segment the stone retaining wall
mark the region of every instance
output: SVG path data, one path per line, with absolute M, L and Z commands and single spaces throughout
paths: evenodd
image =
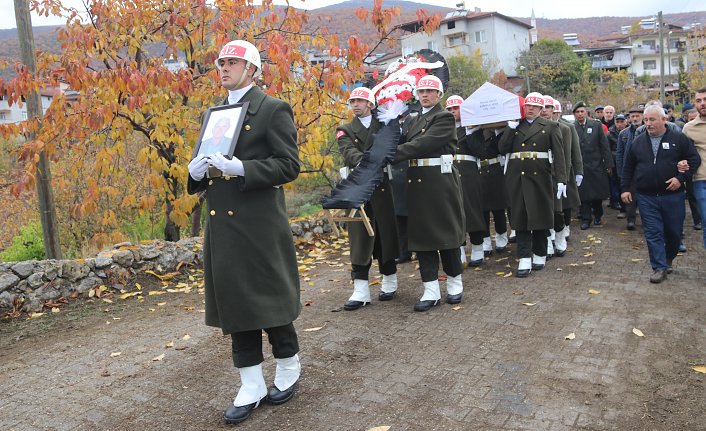
M 123 289 L 134 277 L 138 271 L 151 270 L 159 274 L 163 274 L 175 271 L 181 265 L 202 265 L 202 237 L 194 237 L 175 242 L 156 240 L 146 242 L 136 245 L 129 243 L 116 244 L 113 249 L 100 252 L 95 257 L 71 260 L 53 260 L 0 263 L 0 316 L 5 310 L 13 308 L 14 302 L 21 303 L 21 311 L 30 312 L 41 311 L 45 302 L 78 293 L 86 292 L 101 285 L 117 289 Z M 300 220 L 290 224 L 293 239 L 312 240 L 315 234 L 331 233 L 331 226 L 324 219 Z

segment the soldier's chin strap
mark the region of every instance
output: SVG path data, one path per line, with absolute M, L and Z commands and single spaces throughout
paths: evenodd
M 239 88 L 240 86 L 244 81 L 246 79 L 249 67 L 252 63 L 248 62 L 246 62 L 246 65 L 241 76 L 239 80 L 235 86 L 235 88 Z

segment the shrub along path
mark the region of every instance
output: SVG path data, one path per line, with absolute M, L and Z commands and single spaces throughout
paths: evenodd
M 706 256 L 697 233 L 688 225 L 686 243 L 690 251 L 675 261 L 675 272 L 661 286 L 648 283 L 650 272 L 641 231 L 628 232 L 609 210 L 604 226 L 573 232 L 567 257 L 550 259 L 548 267 L 523 280 L 505 276 L 516 263 L 510 254 L 490 256 L 482 270 L 464 272 L 465 297 L 459 308 L 444 304 L 424 314 L 411 311 L 421 287 L 415 262 L 400 266 L 400 290 L 397 299 L 352 312 L 339 311 L 349 294 L 346 242 L 333 241 L 300 247 L 303 313 L 298 322 L 303 370 L 296 398 L 281 407 L 261 406 L 239 430 L 363 430 L 386 425 L 392 430 L 526 429 L 531 430 L 611 429 L 630 430 L 704 430 L 706 375 L 694 370 L 706 363 L 706 305 L 703 299 Z M 237 390 L 238 377 L 231 365 L 229 339 L 203 324 L 200 271 L 193 269 L 186 275 L 163 282 L 148 274 L 138 279 L 142 293 L 131 296 L 94 291 L 102 297 L 72 303 L 28 320 L 17 319 L 0 324 L 0 426 L 5 430 L 200 430 L 227 429 L 220 417 Z M 268 354 L 265 364 L 267 381 L 273 379 L 274 361 Z

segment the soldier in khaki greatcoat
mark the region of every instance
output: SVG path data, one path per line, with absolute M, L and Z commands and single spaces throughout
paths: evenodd
M 571 163 L 567 168 L 567 198 L 562 202 L 562 206 L 564 219 L 564 238 L 568 241 L 570 234 L 570 226 L 572 218 L 572 210 L 578 210 L 581 204 L 578 187 L 583 179 L 583 163 L 579 143 L 579 139 L 576 130 L 571 123 L 561 117 L 562 111 L 561 104 L 555 100 L 553 116 L 553 119 L 564 125 L 569 127 L 571 134 L 570 142 L 571 159 Z
M 415 311 L 427 311 L 438 304 L 441 298 L 438 278 L 439 256 L 447 277 L 447 303 L 455 304 L 461 302 L 463 289 L 461 274 L 463 270 L 459 250 L 464 238 L 464 220 L 459 173 L 452 161 L 457 142 L 454 116 L 442 108 L 439 102 L 443 92 L 442 82 L 436 77 L 430 75 L 418 79 L 417 92 L 422 108 L 422 113 L 413 119 L 405 120 L 411 122 L 397 149 L 395 161 L 409 160 L 408 179 L 408 219 L 409 249 L 417 253 L 424 290 L 422 297 L 415 305 Z
M 469 265 L 473 267 L 480 266 L 484 261 L 483 244 L 483 235 L 485 228 L 485 223 L 483 215 L 481 180 L 479 170 L 479 157 L 483 154 L 482 133 L 478 135 L 474 134 L 468 135 L 466 128 L 461 126 L 460 119 L 460 107 L 464 100 L 460 96 L 452 95 L 446 100 L 446 110 L 454 115 L 458 142 L 454 159 L 460 175 L 465 219 L 465 231 L 469 236 L 471 244 L 471 257 Z M 462 262 L 466 261 L 465 247 L 461 246 L 461 253 Z
M 350 311 L 370 304 L 369 273 L 373 256 L 378 260 L 380 272 L 383 276 L 378 300 L 386 301 L 394 298 L 397 288 L 396 264 L 395 260 L 399 255 L 399 242 L 397 233 L 396 220 L 391 182 L 386 172 L 382 183 L 376 188 L 369 202 L 364 206 L 374 231 L 374 236 L 370 236 L 362 223 L 355 222 L 348 225 L 352 269 L 351 274 L 354 285 L 354 290 L 350 298 L 344 305 L 344 309 Z M 369 89 L 360 86 L 351 92 L 348 101 L 355 117 L 352 121 L 339 127 L 336 134 L 338 144 L 347 168 L 354 169 L 360 162 L 365 151 L 372 146 L 375 133 L 380 129 L 381 123 L 371 114 L 374 107 L 374 97 Z
M 568 194 L 557 195 L 554 204 L 554 227 L 550 231 L 550 235 L 547 248 L 547 257 L 557 256 L 562 258 L 565 254 L 567 245 L 564 231 L 565 227 L 563 209 L 565 202 L 568 207 Z M 562 145 L 564 153 L 564 165 L 567 167 L 571 166 L 571 149 L 572 129 L 567 125 L 560 123 L 553 119 L 555 100 L 550 96 L 545 96 L 545 105 L 540 114 L 542 118 L 557 123 L 561 131 L 562 139 Z M 566 191 L 568 192 L 568 185 Z
M 563 195 L 565 191 L 566 175 L 561 133 L 557 124 L 539 117 L 541 110 L 544 106 L 544 97 L 538 93 L 529 93 L 525 99 L 525 118 L 517 125 L 508 124 L 498 145 L 500 151 L 507 154 L 506 175 L 506 184 L 511 212 L 511 224 L 517 231 L 517 252 L 520 259 L 517 273 L 517 277 L 527 277 L 532 269 L 538 270 L 544 267 L 546 260 L 548 230 L 554 225 L 554 181 L 558 181 L 557 192 Z
M 233 361 L 240 374 L 241 386 L 234 400 L 223 415 L 226 423 L 238 423 L 246 420 L 263 399 L 272 404 L 283 404 L 293 397 L 300 370 L 298 338 L 293 323 L 301 311 L 299 280 L 295 250 L 288 221 L 282 184 L 295 180 L 299 173 L 297 134 L 290 105 L 281 100 L 268 96 L 251 82 L 262 71 L 258 49 L 248 42 L 236 39 L 223 47 L 216 62 L 223 86 L 229 91 L 224 104 L 250 102 L 232 159 L 219 154 L 196 156 L 189 164 L 188 190 L 191 194 L 206 190 L 207 216 L 204 241 L 205 317 L 206 325 L 218 327 L 231 336 Z M 263 374 L 262 330 L 267 333 L 276 365 L 274 383 L 268 391 Z

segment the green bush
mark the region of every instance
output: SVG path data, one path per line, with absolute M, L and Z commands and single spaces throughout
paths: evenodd
M 0 254 L 0 260 L 6 262 L 17 262 L 35 259 L 40 260 L 46 259 L 44 248 L 42 228 L 40 221 L 35 221 L 23 226 L 20 230 L 20 234 L 14 237 L 11 245 Z
M 128 222 L 123 223 L 121 232 L 126 235 L 133 244 L 146 240 L 159 239 L 164 237 L 165 221 L 160 212 L 154 213 L 143 213 Z

